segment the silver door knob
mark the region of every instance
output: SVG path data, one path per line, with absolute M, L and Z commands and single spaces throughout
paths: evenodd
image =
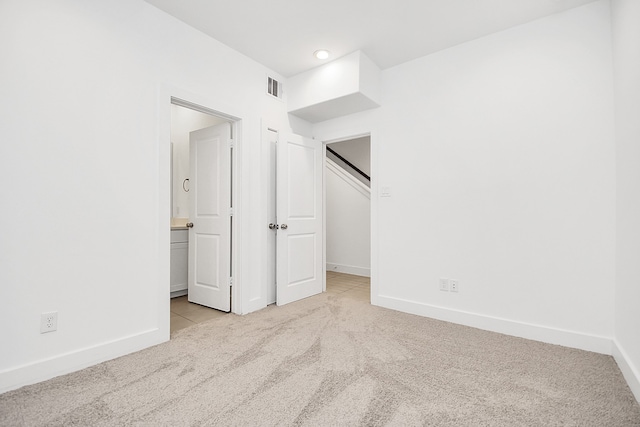
M 288 225 L 286 224 L 281 224 L 280 227 L 281 229 L 286 230 L 288 227 Z
M 186 227 L 189 228 L 193 228 L 194 224 L 192 222 L 188 222 L 187 224 L 186 222 Z
M 273 230 L 279 228 L 277 224 L 271 223 L 268 225 L 269 229 Z

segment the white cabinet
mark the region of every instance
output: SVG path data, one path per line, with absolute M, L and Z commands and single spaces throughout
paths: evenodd
M 187 282 L 188 260 L 188 230 L 179 229 L 177 230 L 171 230 L 170 259 L 170 290 L 173 295 L 174 292 L 183 291 L 181 294 L 185 294 L 188 286 Z

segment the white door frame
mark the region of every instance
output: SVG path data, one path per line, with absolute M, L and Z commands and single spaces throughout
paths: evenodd
M 231 264 L 231 274 L 233 278 L 231 313 L 243 313 L 241 263 L 242 245 L 240 232 L 243 215 L 241 203 L 242 197 L 241 169 L 243 125 L 241 115 L 216 101 L 207 98 L 164 83 L 159 90 L 158 109 L 159 139 L 158 154 L 159 165 L 158 174 L 159 179 L 158 204 L 158 236 L 159 283 L 157 296 L 158 316 L 158 328 L 165 340 L 169 340 L 170 330 L 170 297 L 170 226 L 172 214 L 171 197 L 171 176 L 170 172 L 171 162 L 171 143 L 170 139 L 171 121 L 171 105 L 173 104 L 230 120 L 234 144 L 231 175 L 232 189 L 231 202 L 233 206 Z
M 240 285 L 239 280 L 236 280 L 238 268 L 238 233 L 238 216 L 236 216 L 236 210 L 239 214 L 237 191 L 237 174 L 238 150 L 240 146 L 240 139 L 238 133 L 240 119 L 218 111 L 207 106 L 183 99 L 172 95 L 170 105 L 177 105 L 207 114 L 229 120 L 231 126 L 233 145 L 233 150 L 231 156 L 231 205 L 233 209 L 233 213 L 231 221 L 231 264 L 230 275 L 234 279 L 231 289 L 232 302 L 231 309 L 231 313 L 238 313 L 241 303 L 238 297 L 237 292 Z

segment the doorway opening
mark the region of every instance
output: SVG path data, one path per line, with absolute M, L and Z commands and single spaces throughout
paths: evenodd
M 353 296 L 371 302 L 371 213 L 370 166 L 371 161 L 370 134 L 344 138 L 323 143 L 312 139 L 281 133 L 271 128 L 265 128 L 263 132 L 263 156 L 265 168 L 269 172 L 264 178 L 267 200 L 267 209 L 264 223 L 267 283 L 265 289 L 265 305 L 276 303 L 279 305 L 324 291 L 335 293 L 349 292 L 343 296 Z M 312 236 L 318 247 L 298 245 L 294 251 L 288 250 L 281 244 L 302 239 L 297 235 L 291 236 L 291 223 L 294 218 L 303 219 L 310 223 L 314 220 L 320 222 L 320 232 L 314 236 L 310 227 L 302 237 Z M 311 292 L 282 300 L 282 291 L 314 280 L 318 283 Z M 341 165 L 327 157 L 327 152 L 337 150 L 352 159 L 351 166 Z M 319 256 L 309 257 L 305 256 L 293 263 L 282 255 L 303 254 L 304 249 Z M 283 273 L 295 272 L 292 266 L 307 265 L 307 270 L 297 274 L 299 280 L 285 277 Z M 294 150 L 300 157 L 293 164 L 297 166 L 293 171 L 286 164 L 293 154 L 282 150 Z M 345 169 L 365 170 L 366 182 L 354 176 L 357 172 Z M 288 182 L 296 184 L 291 186 L 281 180 L 297 176 Z M 310 171 L 315 178 L 305 175 Z
M 325 219 L 327 292 L 338 293 L 371 301 L 370 279 L 371 275 L 371 140 L 370 135 L 346 139 L 326 143 L 325 174 Z
M 234 235 L 233 212 L 234 189 L 233 178 L 235 119 L 205 107 L 172 97 L 171 102 L 170 198 L 171 202 L 170 275 L 170 333 L 225 314 L 231 310 L 231 286 L 234 268 L 232 251 Z

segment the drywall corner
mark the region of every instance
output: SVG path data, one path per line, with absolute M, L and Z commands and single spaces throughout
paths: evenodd
M 363 53 L 359 51 L 360 58 L 359 65 L 360 63 L 359 72 L 359 91 L 371 100 L 381 106 L 381 70 L 374 62 Z
M 614 339 L 612 352 L 614 358 L 637 401 L 640 402 L 640 372 L 636 366 L 633 363 L 628 355 L 618 341 Z

